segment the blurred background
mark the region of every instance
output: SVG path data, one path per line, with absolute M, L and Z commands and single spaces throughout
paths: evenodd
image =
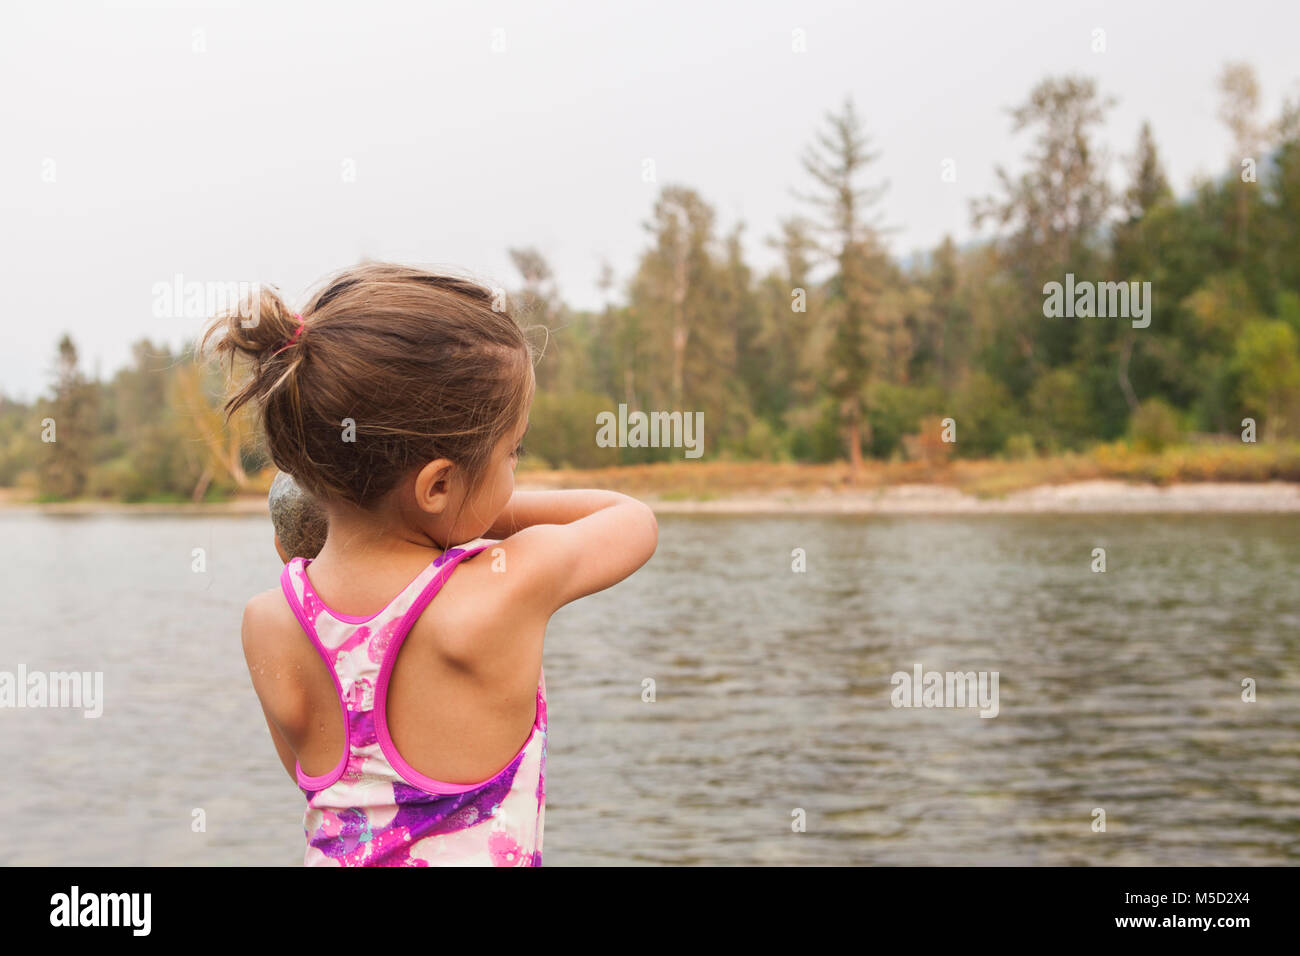
M 265 486 L 255 433 L 220 429 L 219 376 L 188 361 L 217 286 L 273 282 L 296 304 L 324 275 L 369 256 L 464 271 L 503 291 L 544 352 L 530 453 L 538 466 L 583 468 L 681 458 L 680 449 L 599 448 L 588 438 L 596 411 L 616 406 L 704 411 L 707 460 L 824 462 L 956 456 L 1031 459 L 1131 439 L 1118 453 L 1200 445 L 1205 475 L 1296 478 L 1300 407 L 1300 91 L 1286 39 L 1292 8 L 1266 4 L 1255 17 L 1225 17 L 1191 4 L 1178 13 L 1093 3 L 1045 15 L 1026 5 L 925 5 L 906 11 L 840 4 L 753 4 L 744 9 L 585 4 L 550 14 L 524 5 L 242 5 L 126 3 L 17 6 L 0 44 L 11 143 L 0 163 L 1 260 L 8 296 L 0 370 L 0 486 L 21 497 L 194 501 Z M 1070 273 L 1083 282 L 1151 282 L 1150 326 L 1110 319 L 1044 319 L 1043 286 Z M 962 423 L 952 449 L 928 447 L 945 416 Z M 1251 416 L 1269 447 L 1241 448 L 1242 418 Z M 65 441 L 42 443 L 38 421 L 53 415 Z M 1230 453 L 1205 448 L 1214 435 L 1232 438 Z M 1134 473 L 1160 475 L 1159 466 L 1128 461 Z
M 0 754 L 16 772 L 1 801 L 0 863 L 292 863 L 299 859 L 301 799 L 276 763 L 238 651 L 239 608 L 278 573 L 263 502 L 272 473 L 252 419 L 223 420 L 220 371 L 194 361 L 193 346 L 222 289 L 273 283 L 297 307 L 328 273 L 370 257 L 465 273 L 502 292 L 541 350 L 523 483 L 621 488 L 651 497 L 664 512 L 660 551 L 644 573 L 557 616 L 546 656 L 553 734 L 547 863 L 1277 863 L 1300 857 L 1300 788 L 1296 482 L 1300 480 L 1300 77 L 1293 54 L 1300 14 L 1292 4 L 1079 4 L 622 3 L 255 4 L 111 1 L 7 6 L 0 38 L 0 100 L 8 147 L 0 153 L 0 529 L 12 546 L 0 555 L 0 668 L 103 670 L 105 716 L 7 709 Z M 1085 478 L 1151 482 L 1268 482 L 1271 515 L 1222 515 L 1207 496 L 1182 515 L 807 516 L 802 505 L 822 495 L 917 483 L 988 496 Z M 1001 716 L 891 709 L 888 676 L 915 664 L 1002 671 Z M 704 459 L 684 462 L 681 448 L 602 448 L 593 441 L 595 415 L 618 407 L 704 412 Z M 1045 317 L 1045 283 L 1150 282 L 1150 320 Z M 741 492 L 762 502 L 761 515 L 676 514 Z M 1111 807 L 1108 833 L 1090 830 L 1093 808 Z M 790 833 L 792 809 L 808 811 L 808 833 Z M 1111 555 L 1106 574 L 1088 568 L 1094 547 Z M 1241 679 L 1259 680 L 1259 701 L 1241 701 Z M 809 554 L 807 575 L 790 573 L 794 548 Z M 647 676 L 661 688 L 653 706 L 639 698 Z M 88 837 L 66 842 L 70 814 Z

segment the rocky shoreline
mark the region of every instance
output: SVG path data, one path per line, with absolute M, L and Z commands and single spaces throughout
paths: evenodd
M 659 514 L 989 514 L 1300 513 L 1300 482 L 1196 482 L 1163 486 L 1106 479 L 1038 486 L 995 497 L 978 497 L 949 486 L 937 484 L 904 484 L 865 490 L 800 490 L 775 488 L 767 491 L 739 492 L 705 500 L 641 495 Z M 93 501 L 46 504 L 0 501 L 0 511 L 58 514 L 175 514 L 212 515 L 269 514 L 266 498 L 248 497 L 217 503 L 195 504 L 150 503 L 132 504 Z M 520 479 L 519 488 L 530 488 L 529 482 Z
M 993 497 L 979 497 L 948 486 L 928 484 L 900 485 L 866 491 L 785 492 L 775 491 L 750 496 L 740 495 L 704 501 L 648 499 L 659 513 L 907 514 L 1065 514 L 1162 513 L 1300 513 L 1300 484 L 1287 482 L 1243 483 L 1190 483 L 1161 486 L 1109 480 L 1094 480 L 1056 485 L 1045 485 Z

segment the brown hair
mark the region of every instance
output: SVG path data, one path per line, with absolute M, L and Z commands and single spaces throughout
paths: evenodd
M 492 292 L 466 279 L 392 264 L 368 263 L 341 272 L 323 285 L 298 319 L 273 289 L 260 289 L 254 313 L 229 314 L 216 319 L 202 337 L 200 355 L 216 336 L 215 353 L 231 359 L 246 358 L 252 374 L 225 404 L 228 416 L 249 402 L 256 403 L 272 461 L 321 500 L 339 499 L 370 508 L 410 470 L 444 457 L 461 469 L 470 489 L 480 480 L 498 441 L 519 423 L 532 396 L 532 352 L 518 324 L 507 312 L 494 310 Z M 345 419 L 354 422 L 355 441 L 345 440 Z

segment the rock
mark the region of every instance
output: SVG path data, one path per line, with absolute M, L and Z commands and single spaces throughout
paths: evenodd
M 324 545 L 328 527 L 327 515 L 311 495 L 302 489 L 290 475 L 279 471 L 272 483 L 269 494 L 269 506 L 272 520 L 281 547 L 289 557 L 299 557 L 314 558 Z

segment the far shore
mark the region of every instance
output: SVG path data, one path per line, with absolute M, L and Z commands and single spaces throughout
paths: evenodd
M 742 489 L 686 495 L 679 493 L 664 495 L 628 489 L 660 514 L 875 515 L 1262 513 L 1300 513 L 1300 482 L 1188 482 L 1163 485 L 1107 479 L 1097 479 L 1033 486 L 994 496 L 978 495 L 938 483 L 908 483 L 870 488 L 847 487 Z M 219 503 L 124 503 L 101 501 L 38 503 L 3 494 L 0 498 L 0 511 L 63 515 L 267 515 L 267 502 L 264 496 L 243 496 Z M 550 473 L 523 472 L 516 485 L 523 490 L 585 486 L 575 478 L 580 472 Z M 599 487 L 610 484 L 592 480 L 585 485 Z

